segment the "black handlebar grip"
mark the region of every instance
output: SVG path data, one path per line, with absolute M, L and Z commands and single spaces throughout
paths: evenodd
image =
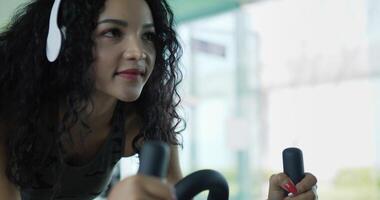
M 209 190 L 208 200 L 228 200 L 229 196 L 229 188 L 228 184 L 223 175 L 216 171 L 207 169 L 208 170 L 200 170 L 192 173 L 181 180 L 175 185 L 177 200 L 189 200 L 198 194 L 203 191 Z
M 139 174 L 163 178 L 167 176 L 167 172 L 169 160 L 170 152 L 168 145 L 162 142 L 156 141 L 147 141 L 143 146 L 140 152 L 140 165 L 138 170 L 138 174 Z
M 302 152 L 300 149 L 292 147 L 293 148 L 288 148 L 284 150 L 283 150 L 282 154 L 283 158 L 283 169 L 285 174 L 289 176 L 289 177 L 295 185 L 296 184 L 300 182 L 305 176 L 304 171 L 303 157 Z
M 178 200 L 189 200 L 197 194 L 205 190 L 209 190 L 208 200 L 228 200 L 229 192 L 228 184 L 223 176 L 219 173 L 213 170 L 200 170 L 189 175 L 181 180 L 175 185 L 176 193 Z M 156 141 L 149 141 L 144 144 L 140 152 L 140 165 L 138 170 L 138 174 L 146 175 L 151 176 L 163 178 L 167 176 L 167 171 L 168 167 L 170 150 L 168 145 L 162 142 Z

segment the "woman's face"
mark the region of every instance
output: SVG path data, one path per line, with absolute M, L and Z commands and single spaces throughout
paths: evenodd
M 156 57 L 156 52 L 154 44 L 155 31 L 151 12 L 147 4 L 144 0 L 106 0 L 105 9 L 99 16 L 98 25 L 94 33 L 95 43 L 95 60 L 93 64 L 95 72 L 96 91 L 126 102 L 135 101 L 140 95 L 142 90 L 153 70 Z

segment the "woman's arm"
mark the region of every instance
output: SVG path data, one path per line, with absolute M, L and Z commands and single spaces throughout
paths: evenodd
M 9 181 L 7 177 L 5 172 L 6 168 L 7 157 L 5 151 L 5 144 L 4 139 L 1 135 L 1 128 L 0 130 L 0 199 L 15 200 L 21 200 L 20 193 L 16 186 Z

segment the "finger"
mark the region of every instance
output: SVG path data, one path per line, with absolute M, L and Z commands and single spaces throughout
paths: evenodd
M 303 193 L 312 189 L 312 187 L 316 185 L 317 181 L 317 179 L 313 174 L 309 173 L 305 173 L 305 176 L 296 186 L 298 193 Z
M 152 199 L 172 200 L 176 199 L 175 198 L 175 194 L 173 186 L 170 185 L 170 184 L 162 182 L 160 179 L 154 177 L 150 177 L 149 176 L 145 177 L 142 183 L 143 189 Z
M 282 185 L 287 182 L 288 182 L 288 176 L 284 173 L 281 173 L 273 175 L 270 177 L 270 187 L 276 190 L 282 190 L 281 185 Z
M 134 176 L 132 176 L 121 181 L 114 186 L 111 191 L 107 199 L 110 200 L 125 200 L 126 197 L 131 200 L 145 200 L 152 199 L 143 189 L 140 185 L 145 185 L 141 182 L 142 177 Z
M 138 194 L 127 195 L 123 197 L 119 200 L 126 200 L 126 197 L 128 197 L 128 199 L 133 200 L 154 200 L 154 197 L 151 196 L 147 194 L 142 193 L 138 193 Z M 160 198 L 159 200 L 161 200 Z
M 172 187 L 162 182 L 158 178 L 145 176 L 141 175 L 136 175 L 125 179 L 116 184 L 112 189 L 109 196 L 108 200 L 125 200 L 125 196 L 132 200 L 170 200 L 175 199 L 173 195 Z
M 277 174 L 275 181 L 274 179 L 274 184 L 275 184 L 281 188 L 283 190 L 287 191 L 288 193 L 297 194 L 298 192 L 296 187 L 295 186 L 295 185 L 288 176 L 284 173 L 279 173 L 281 174 Z
M 287 175 L 283 173 L 279 173 L 271 176 L 269 182 L 270 183 L 269 188 L 268 199 L 271 200 L 281 200 L 285 197 L 287 196 L 287 192 L 284 191 L 284 187 L 282 187 L 290 181 L 290 180 Z M 295 189 L 295 186 L 294 187 Z
M 290 197 L 286 197 L 285 200 L 317 200 L 317 196 L 312 189 L 308 191 L 301 194 L 299 194 L 296 196 Z

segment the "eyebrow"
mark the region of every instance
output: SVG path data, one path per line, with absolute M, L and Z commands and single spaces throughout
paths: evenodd
M 128 27 L 128 22 L 124 20 L 116 19 L 106 19 L 99 21 L 97 24 L 110 23 L 118 25 L 125 27 Z M 143 28 L 154 28 L 154 24 L 152 23 L 145 23 L 143 26 Z
M 143 28 L 155 28 L 154 24 L 152 23 L 147 23 L 143 25 Z
M 124 20 L 116 19 L 105 19 L 100 21 L 99 20 L 98 25 L 101 24 L 106 23 L 110 23 L 118 25 L 125 27 L 129 26 L 128 25 L 128 22 Z

